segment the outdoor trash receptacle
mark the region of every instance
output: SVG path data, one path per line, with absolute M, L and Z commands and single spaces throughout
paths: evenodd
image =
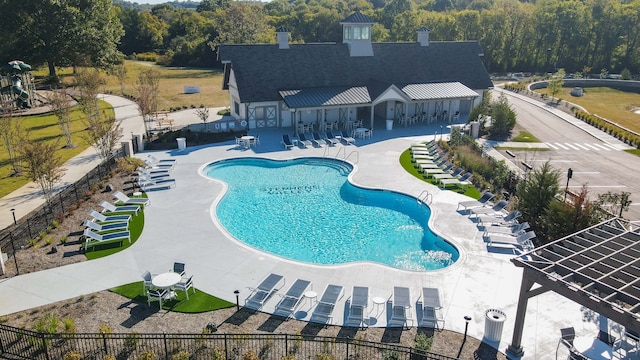
M 392 130 L 393 128 L 393 120 L 386 120 L 386 130 Z
M 505 313 L 499 310 L 495 309 L 488 309 L 485 314 L 485 338 L 490 341 L 500 341 L 504 323 L 507 317 Z
M 178 147 L 178 151 L 179 149 L 181 151 L 186 149 L 186 138 L 176 138 Z

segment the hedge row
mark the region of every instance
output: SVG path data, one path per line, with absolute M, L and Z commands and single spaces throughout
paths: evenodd
M 612 124 L 594 115 L 588 113 L 584 111 L 578 109 L 574 109 L 574 116 L 579 119 L 603 131 L 604 131 L 631 146 L 635 146 L 640 149 L 640 136 L 637 135 L 629 131 L 614 124 Z

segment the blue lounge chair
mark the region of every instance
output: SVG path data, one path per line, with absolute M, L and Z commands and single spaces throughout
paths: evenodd
M 307 289 L 311 284 L 311 282 L 306 280 L 297 279 L 287 292 L 278 303 L 275 307 L 274 315 L 282 316 L 288 318 L 294 314 L 295 310 L 298 306 L 303 297 L 303 296 Z
M 351 144 L 355 144 L 356 140 L 351 136 L 344 130 L 342 130 L 341 133 L 341 141 L 346 145 Z
M 255 310 L 260 310 L 266 301 L 278 290 L 284 285 L 284 277 L 281 275 L 271 273 L 255 288 L 248 288 L 252 290 L 250 294 L 245 300 L 245 307 Z
M 311 140 L 315 145 L 320 146 L 322 146 L 322 144 L 327 144 L 327 142 L 320 136 L 318 132 L 314 132 L 312 133 L 313 139 Z
M 113 193 L 114 198 L 115 198 L 120 202 L 126 205 L 141 205 L 148 206 L 150 203 L 150 199 L 146 198 L 131 198 L 119 191 L 117 191 Z
M 332 315 L 334 309 L 337 302 L 343 295 L 344 290 L 342 286 L 329 284 L 326 288 L 311 316 L 310 321 L 315 322 L 326 324 L 330 324 L 333 316 Z
M 125 240 L 131 241 L 130 238 L 130 231 L 124 231 L 116 232 L 105 234 L 98 234 L 94 232 L 87 228 L 84 232 L 85 242 L 83 246 L 85 250 L 90 247 L 94 247 L 99 244 L 117 241 L 121 243 Z
M 312 146 L 312 142 L 306 138 L 306 137 L 304 133 L 300 133 L 298 136 L 299 142 L 304 147 Z
M 110 203 L 106 201 L 101 201 L 98 205 L 102 207 L 105 209 L 101 212 L 104 213 L 109 213 L 128 212 L 132 212 L 137 213 L 140 209 L 140 205 L 129 205 L 117 206 Z
M 99 224 L 89 220 L 85 220 L 83 223 L 84 226 L 97 232 L 97 233 L 101 233 L 106 231 L 121 230 L 128 230 L 129 222 L 115 222 L 111 223 Z
M 340 141 L 333 135 L 331 131 L 326 131 L 326 135 L 325 142 L 331 146 L 333 146 L 339 143 Z
M 116 215 L 110 215 L 108 216 L 98 212 L 94 210 L 91 210 L 88 214 L 92 217 L 94 222 L 100 223 L 113 222 L 130 221 L 131 217 L 132 216 L 128 214 Z
M 281 143 L 283 144 L 285 149 L 288 149 L 293 147 L 294 145 L 291 140 L 288 134 L 283 134 Z

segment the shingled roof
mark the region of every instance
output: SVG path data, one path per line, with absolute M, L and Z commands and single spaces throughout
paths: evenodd
M 459 82 L 471 89 L 487 89 L 493 85 L 479 55 L 482 51 L 477 41 L 467 42 L 432 42 L 427 46 L 422 46 L 418 43 L 372 43 L 374 56 L 362 57 L 350 57 L 347 44 L 339 43 L 305 44 L 291 44 L 289 49 L 280 49 L 274 44 L 252 45 L 220 45 L 218 51 L 219 59 L 233 69 L 241 102 L 278 101 L 282 99 L 280 91 L 308 88 L 333 87 L 367 87 L 371 98 L 375 98 L 390 85 L 422 84 L 448 82 Z

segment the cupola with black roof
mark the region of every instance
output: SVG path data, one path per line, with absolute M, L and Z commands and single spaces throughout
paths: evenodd
M 350 55 L 352 57 L 373 56 L 373 50 L 371 40 L 371 29 L 375 20 L 357 11 L 340 22 L 343 27 L 343 43 L 348 44 Z
M 283 26 L 281 26 L 276 30 L 277 42 L 280 50 L 281 49 L 288 49 L 289 47 L 289 30 Z

